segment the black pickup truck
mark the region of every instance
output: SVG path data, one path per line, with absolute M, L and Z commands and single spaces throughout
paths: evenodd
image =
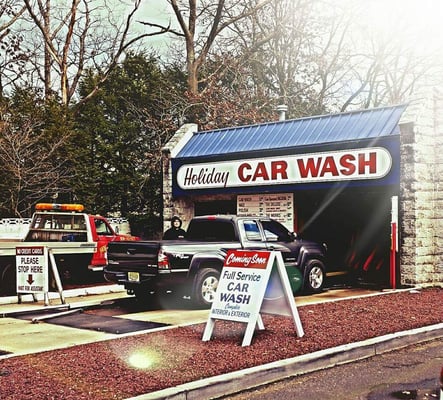
M 221 270 L 223 266 L 227 250 L 234 249 L 281 251 L 293 290 L 302 287 L 303 292 L 320 292 L 324 286 L 326 246 L 310 241 L 304 240 L 286 229 L 281 223 L 266 217 L 239 217 L 231 215 L 196 216 L 190 222 L 185 240 L 113 242 L 109 243 L 107 255 L 108 263 L 104 270 L 105 277 L 107 281 L 124 285 L 128 292 L 142 298 L 152 295 L 158 295 L 166 290 L 178 291 L 190 297 L 197 305 L 209 307 L 213 301 Z M 298 281 L 298 285 L 292 285 L 291 276 Z

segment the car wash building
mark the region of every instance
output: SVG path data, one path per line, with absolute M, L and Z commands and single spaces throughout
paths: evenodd
M 163 150 L 163 187 L 165 228 L 174 214 L 183 218 L 184 228 L 193 216 L 211 214 L 266 215 L 278 220 L 291 230 L 304 237 L 326 243 L 328 247 L 328 270 L 330 275 L 346 274 L 363 283 L 392 287 L 403 285 L 436 284 L 443 281 L 443 134 L 442 93 L 434 90 L 432 95 L 410 104 L 341 113 L 200 132 L 194 124 L 183 125 Z

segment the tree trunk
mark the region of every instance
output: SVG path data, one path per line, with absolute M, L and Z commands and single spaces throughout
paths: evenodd
M 47 41 L 45 41 L 44 60 L 44 78 L 45 98 L 48 100 L 52 95 L 52 85 L 51 74 L 52 58 L 50 53 L 49 46 Z M 46 0 L 45 8 L 43 17 L 45 34 L 48 37 L 50 37 L 50 10 L 51 6 L 50 4 L 50 0 Z

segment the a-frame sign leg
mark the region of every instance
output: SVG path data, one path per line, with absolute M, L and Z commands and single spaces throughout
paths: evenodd
M 255 322 L 249 322 L 247 325 L 246 331 L 243 339 L 242 346 L 250 345 L 255 328 L 256 324 L 259 330 L 263 330 L 265 329 L 263 321 L 261 315 L 259 314 Z M 210 341 L 212 334 L 215 324 L 215 318 L 209 318 L 208 320 L 203 334 L 202 341 Z
M 265 329 L 264 325 L 261 315 L 262 314 L 258 314 L 257 321 L 257 325 L 259 330 L 263 330 Z
M 252 340 L 252 337 L 255 330 L 256 324 L 259 330 L 263 330 L 265 329 L 263 321 L 260 314 L 258 314 L 257 319 L 256 321 L 252 321 L 248 322 L 247 326 L 242 343 L 242 346 L 249 346 Z
M 54 255 L 51 249 L 49 249 L 49 257 L 52 270 L 56 284 L 57 288 L 60 298 L 62 304 L 66 303 L 63 292 L 63 289 L 60 276 L 59 274 Z
M 299 314 L 296 305 L 292 292 L 287 274 L 285 270 L 283 258 L 280 252 L 276 252 L 277 262 L 277 266 L 283 287 L 284 294 L 292 316 L 295 326 L 296 332 L 298 337 L 304 337 L 304 332 Z
M 208 318 L 208 319 L 204 332 L 202 339 L 202 341 L 209 341 L 211 338 L 213 330 L 215 323 L 215 319 L 213 318 Z

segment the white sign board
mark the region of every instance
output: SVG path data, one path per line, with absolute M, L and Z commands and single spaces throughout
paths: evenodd
M 261 304 L 256 299 L 263 298 L 271 270 L 270 268 L 266 268 L 270 257 L 270 252 L 246 251 L 242 252 L 232 252 L 228 253 L 218 286 L 216 296 L 211 308 L 210 316 L 220 319 L 224 319 L 242 322 L 249 322 L 251 317 L 257 317 Z
M 21 246 L 16 248 L 16 265 L 17 287 L 17 293 L 33 293 L 48 292 L 48 249 L 44 246 Z
M 264 326 L 260 314 L 270 280 L 271 273 L 275 266 L 280 281 L 278 297 L 283 297 L 285 306 L 293 317 L 297 333 L 299 337 L 303 336 L 303 330 L 297 310 L 282 257 L 280 252 L 231 250 L 227 254 L 221 274 L 214 301 L 212 305 L 202 340 L 206 341 L 210 340 L 216 319 L 248 323 L 245 333 L 242 346 L 249 345 L 256 325 L 263 330 Z
M 184 190 L 206 189 L 213 188 L 254 187 L 265 185 L 297 184 L 336 181 L 344 181 L 374 179 L 381 179 L 389 173 L 392 167 L 392 158 L 390 152 L 385 148 L 379 147 L 364 148 L 279 156 L 215 162 L 188 164 L 182 165 L 177 172 L 177 182 L 179 187 Z
M 278 193 L 274 194 L 260 194 L 238 195 L 237 198 L 237 216 L 267 216 L 276 220 L 283 224 L 290 231 L 294 231 L 294 216 L 293 193 Z

